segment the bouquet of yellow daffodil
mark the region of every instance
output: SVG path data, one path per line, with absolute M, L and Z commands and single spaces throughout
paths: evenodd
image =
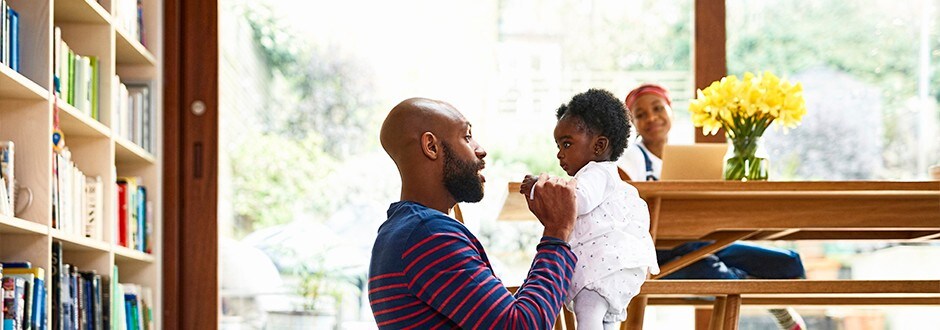
M 786 129 L 796 127 L 807 111 L 800 84 L 792 84 L 785 79 L 781 79 L 769 72 L 755 75 L 747 71 L 741 79 L 734 75 L 727 76 L 705 88 L 697 91 L 696 99 L 692 100 L 689 107 L 693 124 L 697 127 L 702 127 L 704 134 L 716 134 L 722 127 L 733 148 L 725 162 L 724 175 L 726 180 L 767 180 L 767 158 L 757 156 L 758 141 L 768 126 L 775 121 Z

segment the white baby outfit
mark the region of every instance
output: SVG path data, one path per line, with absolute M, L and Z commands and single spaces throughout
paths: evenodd
M 576 173 L 577 185 L 577 220 L 569 241 L 578 259 L 570 289 L 566 298 L 566 306 L 572 311 L 574 297 L 584 289 L 595 291 L 606 299 L 610 308 L 604 318 L 604 322 L 618 322 L 626 319 L 626 308 L 630 300 L 637 295 L 647 275 L 647 271 L 653 274 L 659 273 L 653 242 L 649 232 L 650 217 L 648 207 L 635 188 L 620 179 L 615 162 L 595 162 L 591 161 Z

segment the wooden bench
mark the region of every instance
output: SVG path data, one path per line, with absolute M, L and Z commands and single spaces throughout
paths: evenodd
M 649 305 L 713 305 L 713 310 L 709 329 L 728 330 L 738 329 L 740 305 L 764 305 L 783 306 L 806 305 L 931 305 L 940 306 L 940 280 L 649 280 L 642 287 L 641 294 Z M 625 322 L 621 329 L 628 329 Z
M 896 306 L 911 305 L 927 305 L 940 306 L 940 280 L 648 280 L 643 286 L 639 297 L 646 298 L 646 305 L 685 305 L 712 306 L 711 320 L 708 329 L 715 330 L 737 330 L 741 305 L 788 306 L 819 305 L 892 305 Z M 560 330 L 571 330 L 576 329 L 574 314 L 564 308 L 553 329 Z M 630 329 L 626 321 L 620 325 L 623 330 Z M 515 292 L 518 287 L 509 287 L 510 292 Z

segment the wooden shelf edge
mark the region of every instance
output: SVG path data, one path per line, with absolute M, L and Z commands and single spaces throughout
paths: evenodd
M 0 216 L 0 233 L 29 234 L 46 235 L 49 229 L 48 226 L 38 223 L 18 218 L 7 216 Z
M 60 128 L 65 134 L 67 139 L 69 135 L 78 136 L 88 136 L 106 138 L 110 137 L 110 129 L 102 123 L 86 114 L 82 113 L 75 107 L 62 100 L 57 98 L 56 102 L 56 106 L 60 111 Z
M 123 30 L 119 28 L 115 28 L 117 48 L 115 63 L 118 65 L 128 64 L 135 65 L 144 64 L 156 66 L 157 61 L 155 56 L 144 46 L 138 41 L 127 36 Z M 134 55 L 129 58 L 126 55 L 122 55 L 121 47 L 128 47 Z
M 95 1 L 85 0 L 55 0 L 54 21 L 57 23 L 89 23 L 107 25 L 111 25 L 110 15 L 100 4 Z
M 116 136 L 114 137 L 115 145 L 116 161 L 119 163 L 137 163 L 156 164 L 156 158 L 151 154 L 138 145 L 123 137 Z
M 0 65 L 0 97 L 12 99 L 41 100 L 48 100 L 49 92 L 38 84 L 34 82 L 20 73 L 5 65 Z
M 140 251 L 119 245 L 114 245 L 115 261 L 133 261 L 145 263 L 153 263 L 155 260 L 154 256 L 145 252 Z
M 92 251 L 103 252 L 105 253 L 110 252 L 110 244 L 103 241 L 97 240 L 91 238 L 67 234 L 57 229 L 51 229 L 51 232 L 53 240 L 61 242 L 64 250 Z

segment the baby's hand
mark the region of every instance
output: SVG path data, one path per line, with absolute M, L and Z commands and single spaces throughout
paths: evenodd
M 526 175 L 521 184 L 520 189 L 520 193 L 531 199 L 531 195 L 532 189 L 537 181 L 538 177 L 531 175 Z

